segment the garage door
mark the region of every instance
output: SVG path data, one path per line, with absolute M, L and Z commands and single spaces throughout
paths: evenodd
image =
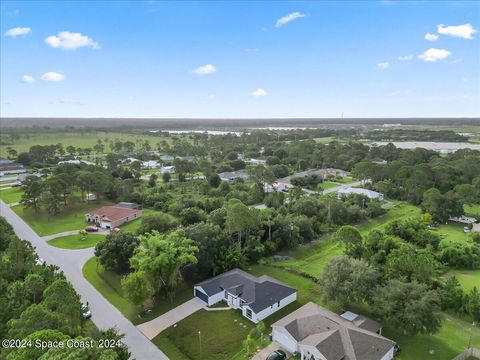
M 208 296 L 202 292 L 197 289 L 195 291 L 195 296 L 199 298 L 208 304 Z

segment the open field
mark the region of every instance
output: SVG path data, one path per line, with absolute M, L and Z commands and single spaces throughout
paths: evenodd
M 104 239 L 105 235 L 92 234 L 88 233 L 83 241 L 82 239 L 82 235 L 79 234 L 75 235 L 66 236 L 53 239 L 47 242 L 49 245 L 61 248 L 70 249 L 80 249 L 93 247 L 100 241 Z
M 434 231 L 439 234 L 442 239 L 446 239 L 452 242 L 462 242 L 469 238 L 469 233 L 464 233 L 463 228 L 466 225 L 462 224 L 453 222 L 449 222 L 448 224 L 444 224 L 440 225 L 438 230 Z
M 84 276 L 99 292 L 127 318 L 135 324 L 139 324 L 153 319 L 187 301 L 193 297 L 193 291 L 191 286 L 185 283 L 179 284 L 176 295 L 173 301 L 162 298 L 151 308 L 151 312 L 140 317 L 138 314 L 138 309 L 128 300 L 124 297 L 121 285 L 121 280 L 122 276 L 108 270 L 104 269 L 102 265 L 98 263 L 96 257 L 92 257 L 84 266 L 82 270 Z
M 466 215 L 468 216 L 472 216 L 477 218 L 477 220 L 480 220 L 480 204 L 464 204 L 464 210 Z
M 447 277 L 454 276 L 458 279 L 465 292 L 469 292 L 475 285 L 480 291 L 480 270 L 456 270 L 458 269 L 450 271 L 444 275 L 445 279 Z
M 145 134 L 136 134 L 109 132 L 83 132 L 79 131 L 74 133 L 61 133 L 35 133 L 24 135 L 12 145 L 0 145 L 0 157 L 7 157 L 6 148 L 10 147 L 19 153 L 28 151 L 31 146 L 36 145 L 49 145 L 61 143 L 65 148 L 70 145 L 75 147 L 86 148 L 88 147 L 93 148 L 99 139 L 105 143 L 105 139 L 113 141 L 117 140 L 117 139 L 123 142 L 130 141 L 135 142 L 148 140 L 153 149 L 159 141 L 164 140 L 170 142 L 172 138 L 166 137 L 162 137 Z M 107 144 L 105 147 L 105 152 L 109 152 L 111 151 Z
M 36 212 L 30 208 L 27 209 L 22 206 L 17 206 L 12 209 L 24 220 L 41 236 L 49 235 L 66 231 L 77 230 L 83 229 L 87 224 L 85 220 L 85 214 L 92 210 L 105 205 L 110 205 L 110 202 L 104 201 L 100 204 L 90 202 L 88 203 L 73 199 L 69 199 L 67 207 L 62 206 L 59 214 L 50 216 L 48 214 L 45 210 L 41 209 Z
M 23 192 L 21 188 L 20 187 L 16 187 L 14 188 L 0 190 L 0 199 L 4 201 L 4 202 L 8 204 L 13 203 L 20 202 Z
M 223 311 L 212 311 L 200 310 L 179 322 L 176 327 L 170 327 L 153 339 L 154 343 L 167 353 L 170 359 L 175 360 L 185 359 L 224 360 L 231 360 L 242 348 L 241 343 L 247 336 L 249 332 L 254 326 L 252 322 L 245 318 L 237 311 L 232 309 Z
M 327 181 L 325 181 L 318 185 L 318 186 L 322 188 L 324 190 L 331 189 L 329 188 L 334 188 L 339 186 L 339 184 L 333 182 Z
M 319 278 L 324 267 L 328 260 L 333 256 L 338 256 L 343 254 L 343 245 L 331 238 L 331 235 L 326 235 L 320 242 L 314 245 L 307 245 L 291 252 L 293 259 L 276 263 L 275 266 L 283 267 L 287 269 L 291 269 L 298 272 L 307 274 L 315 278 Z M 386 214 L 380 217 L 370 220 L 364 222 L 358 226 L 359 231 L 364 235 L 374 228 L 382 228 L 391 220 L 414 216 L 419 213 L 419 209 L 412 205 L 400 202 L 394 202 Z

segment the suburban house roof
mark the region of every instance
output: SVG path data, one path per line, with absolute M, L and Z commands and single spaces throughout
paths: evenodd
M 221 179 L 224 180 L 232 180 L 236 178 L 241 178 L 245 180 L 249 179 L 250 177 L 251 176 L 247 173 L 239 170 L 240 171 L 227 172 L 223 172 L 218 174 Z
M 127 206 L 122 205 L 130 203 L 120 203 L 112 206 L 105 206 L 93 211 L 88 214 L 90 216 L 96 216 L 100 217 L 104 221 L 109 221 L 114 222 L 118 220 L 122 219 L 135 214 L 138 212 L 138 207 L 134 208 Z
M 350 320 L 332 312 L 311 302 L 303 306 L 272 325 L 273 328 L 278 327 L 284 328 L 298 343 L 298 344 L 315 348 L 329 360 L 380 360 L 396 343 L 362 326 L 375 329 L 379 324 L 374 321 L 359 315 Z
M 288 296 L 296 292 L 296 289 L 292 288 L 281 283 L 274 279 L 267 276 L 255 277 L 248 273 L 239 269 L 232 270 L 207 280 L 195 285 L 202 288 L 209 297 L 225 290 L 231 294 L 240 297 L 256 314 Z
M 353 194 L 357 194 L 366 196 L 371 199 L 378 198 L 384 195 L 380 193 L 372 190 L 361 188 L 356 188 L 350 187 L 345 189 L 341 189 L 337 192 L 340 194 L 344 194 L 346 195 Z

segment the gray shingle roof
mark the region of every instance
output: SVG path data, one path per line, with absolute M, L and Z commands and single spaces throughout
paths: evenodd
M 263 310 L 290 295 L 296 292 L 296 289 L 292 288 L 266 276 L 257 278 L 248 273 L 239 269 L 235 269 L 194 285 L 200 286 L 209 297 L 222 291 L 226 290 L 230 293 L 240 298 L 256 313 Z
M 372 320 L 360 315 L 357 324 L 353 321 L 350 321 L 328 310 L 310 302 L 273 324 L 272 327 L 282 327 L 301 345 L 308 345 L 315 348 L 329 360 L 379 360 L 394 346 L 394 342 L 374 332 L 368 330 L 369 327 L 376 329 L 379 324 Z M 363 324 L 366 328 L 361 328 Z

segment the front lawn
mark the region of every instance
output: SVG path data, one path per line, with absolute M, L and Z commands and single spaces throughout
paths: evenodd
M 122 276 L 114 272 L 104 269 L 102 265 L 97 262 L 97 257 L 93 257 L 85 263 L 82 271 L 85 278 L 113 305 L 126 317 L 135 324 L 139 324 L 151 320 L 168 311 L 189 300 L 193 297 L 193 287 L 186 283 L 179 284 L 176 295 L 173 301 L 166 299 L 160 299 L 153 307 L 151 312 L 140 317 L 137 309 L 131 302 L 124 297 L 121 285 L 121 280 Z
M 170 359 L 175 360 L 191 359 L 228 360 L 234 358 L 236 354 L 242 351 L 242 343 L 255 324 L 242 316 L 240 312 L 232 309 L 223 311 L 208 311 L 201 309 L 178 323 L 178 324 L 167 329 L 153 339 L 152 342 L 165 352 Z
M 339 184 L 333 182 L 327 181 L 325 181 L 321 183 L 317 186 L 321 187 L 321 189 L 326 190 L 332 188 L 334 188 L 340 186 Z
M 470 233 L 464 233 L 463 229 L 465 225 L 460 223 L 450 222 L 451 223 L 439 225 L 439 228 L 435 231 L 442 239 L 446 239 L 452 242 L 463 242 L 468 239 Z
M 20 202 L 21 198 L 23 194 L 21 187 L 13 187 L 15 188 L 3 189 L 5 190 L 0 190 L 0 199 L 4 201 L 7 204 L 15 203 Z
M 73 198 L 68 200 L 68 205 L 65 207 L 61 206 L 60 213 L 56 215 L 49 216 L 45 210 L 41 209 L 36 212 L 36 211 L 30 208 L 27 209 L 22 206 L 17 206 L 12 209 L 36 231 L 38 235 L 42 236 L 54 234 L 67 231 L 84 229 L 83 228 L 88 225 L 85 220 L 85 214 L 94 209 L 96 209 L 106 205 L 111 205 L 110 202 L 104 201 L 100 204 L 90 202 L 88 203 L 81 201 L 77 198 Z
M 82 235 L 78 234 L 77 235 L 73 235 L 56 238 L 48 241 L 49 245 L 61 248 L 70 249 L 81 249 L 93 247 L 100 241 L 106 237 L 104 235 L 92 234 L 87 234 L 85 239 L 82 240 Z

